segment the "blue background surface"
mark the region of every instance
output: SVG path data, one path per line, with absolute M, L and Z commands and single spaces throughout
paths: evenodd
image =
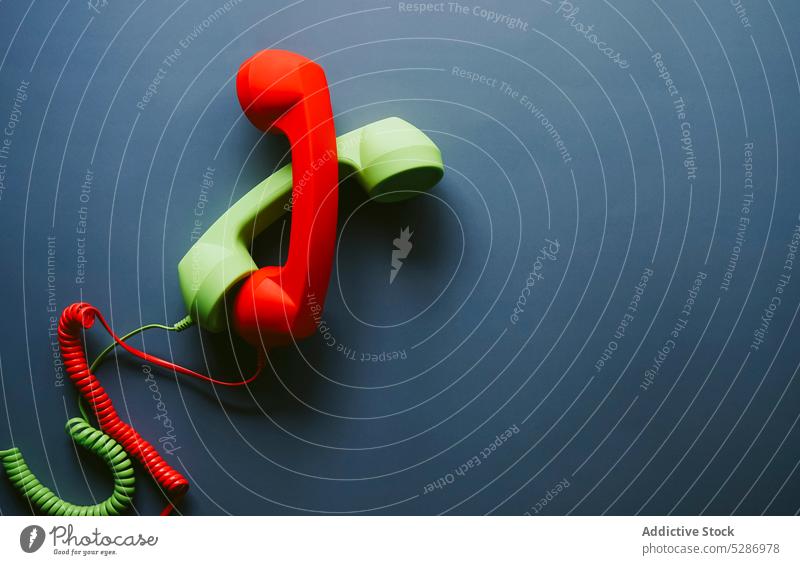
M 160 407 L 139 363 L 123 354 L 98 372 L 120 413 L 155 445 L 166 432 L 160 413 L 173 420 L 175 451 L 165 457 L 193 483 L 180 511 L 190 514 L 276 514 L 291 513 L 482 514 L 796 514 L 800 508 L 798 334 L 800 271 L 785 269 L 800 210 L 798 190 L 800 7 L 795 1 L 745 1 L 746 23 L 729 2 L 575 1 L 576 13 L 556 1 L 481 2 L 460 15 L 446 2 L 440 12 L 420 14 L 390 2 L 240 2 L 225 10 L 220 0 L 109 3 L 94 11 L 84 2 L 1 2 L 0 7 L 0 126 L 20 118 L 0 139 L 9 146 L 0 201 L 3 319 L 0 329 L 1 446 L 19 445 L 41 479 L 73 503 L 107 497 L 111 478 L 92 457 L 78 457 L 62 426 L 77 413 L 74 387 L 59 383 L 48 325 L 64 306 L 82 299 L 100 308 L 118 331 L 184 317 L 175 266 L 189 247 L 196 219 L 204 229 L 281 161 L 286 142 L 263 136 L 242 117 L 233 82 L 239 63 L 267 46 L 293 50 L 320 61 L 327 73 L 338 133 L 396 114 L 426 131 L 442 150 L 447 175 L 429 195 L 397 205 L 364 204 L 363 195 L 342 191 L 336 264 L 324 317 L 331 333 L 270 354 L 271 369 L 247 390 L 220 390 L 155 370 Z M 177 335 L 146 334 L 146 350 L 225 378 L 252 371 L 253 352 L 226 334 L 212 336 L 194 329 Z M 165 504 L 153 481 L 139 471 L 134 512 L 153 515 Z M 409 225 L 414 246 L 393 284 L 388 284 L 393 240 Z M 255 241 L 255 254 L 263 265 L 280 256 L 281 223 Z M 28 505 L 5 482 L 0 489 L 2 514 L 26 514 Z M 745 146 L 752 142 L 753 199 L 745 212 Z M 781 298 L 758 350 L 750 345 L 774 296 Z M 622 66 L 604 56 L 578 24 L 628 61 Z M 706 275 L 688 318 L 682 312 L 698 272 Z M 643 274 L 653 270 L 631 319 L 624 318 Z M 671 96 L 654 60 L 660 53 L 679 94 Z M 531 272 L 540 274 L 518 316 L 512 316 Z M 483 16 L 482 7 L 519 20 L 512 28 Z M 558 241 L 558 253 L 535 265 L 545 240 Z M 143 110 L 137 107 L 161 67 L 163 78 Z M 87 334 L 91 352 L 107 343 L 102 329 Z M 363 361 L 382 352 L 402 352 L 403 360 Z M 215 185 L 204 195 L 201 177 L 213 167 Z M 509 428 L 519 430 L 495 449 L 488 447 Z M 688 142 L 694 154 L 695 175 L 684 164 Z M 552 133 L 557 132 L 571 158 L 563 159 Z M 459 76 L 460 69 L 486 77 L 483 83 Z M 686 101 L 686 118 L 676 116 L 676 98 Z M 81 192 L 87 170 L 94 174 L 90 190 Z M 781 294 L 776 291 L 781 274 L 791 275 Z M 670 333 L 681 318 L 687 322 L 671 342 Z

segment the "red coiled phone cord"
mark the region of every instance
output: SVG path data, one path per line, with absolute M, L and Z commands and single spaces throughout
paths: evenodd
M 96 416 L 100 429 L 121 444 L 130 455 L 139 460 L 149 473 L 171 499 L 162 516 L 170 512 L 176 500 L 186 492 L 189 486 L 188 480 L 166 462 L 151 444 L 141 437 L 135 429 L 121 420 L 103 387 L 89 369 L 80 336 L 83 330 L 90 328 L 96 317 L 116 342 L 128 352 L 154 364 L 222 386 L 243 386 L 257 378 L 264 366 L 264 354 L 259 354 L 256 373 L 246 380 L 231 382 L 215 379 L 138 350 L 122 341 L 113 331 L 100 312 L 88 303 L 74 303 L 63 310 L 59 323 L 58 335 L 61 352 L 67 373 Z

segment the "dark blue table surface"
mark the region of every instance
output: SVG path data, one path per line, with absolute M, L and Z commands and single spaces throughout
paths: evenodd
M 336 263 L 324 316 L 325 331 L 295 347 L 269 352 L 270 369 L 247 390 L 222 390 L 144 366 L 123 354 L 97 373 L 123 416 L 193 483 L 180 511 L 190 514 L 375 513 L 384 514 L 796 514 L 800 508 L 799 349 L 800 265 L 795 254 L 800 232 L 800 110 L 800 5 L 790 0 L 685 2 L 555 0 L 434 4 L 424 14 L 413 3 L 309 0 L 289 3 L 209 0 L 139 2 L 0 2 L 0 205 L 3 323 L 0 329 L 0 447 L 18 445 L 39 477 L 69 501 L 87 503 L 107 497 L 112 479 L 93 457 L 76 454 L 63 426 L 77 412 L 75 391 L 60 369 L 51 323 L 65 306 L 82 299 L 99 307 L 120 332 L 148 322 L 174 322 L 185 315 L 175 267 L 190 245 L 194 227 L 205 229 L 230 203 L 275 169 L 287 147 L 281 138 L 265 138 L 241 116 L 233 80 L 239 64 L 257 50 L 273 47 L 297 51 L 324 65 L 339 133 L 387 116 L 400 116 L 426 131 L 442 150 L 446 176 L 430 194 L 396 205 L 369 204 L 353 190 L 342 190 Z M 253 351 L 226 333 L 215 336 L 193 329 L 180 334 L 150 333 L 134 342 L 152 352 L 225 379 L 253 370 Z M 154 515 L 165 503 L 154 483 L 140 470 L 134 512 Z M 262 265 L 280 258 L 282 222 L 256 240 L 254 253 Z M 408 226 L 413 247 L 390 285 L 393 240 Z M 1 479 L 0 512 L 25 515 L 30 507 Z M 90 351 L 97 352 L 109 338 L 97 327 L 86 334 Z

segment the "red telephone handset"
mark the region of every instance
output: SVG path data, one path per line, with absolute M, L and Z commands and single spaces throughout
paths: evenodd
M 250 275 L 234 299 L 233 320 L 236 332 L 253 345 L 268 347 L 290 343 L 293 337 L 297 339 L 312 335 L 318 325 L 311 308 L 323 306 L 331 272 L 336 232 L 338 196 L 338 173 L 336 137 L 327 82 L 322 68 L 311 60 L 295 53 L 279 50 L 265 50 L 256 54 L 242 64 L 237 76 L 237 94 L 245 114 L 255 126 L 265 131 L 278 130 L 288 136 L 292 154 L 292 219 L 288 257 L 285 265 L 265 267 Z

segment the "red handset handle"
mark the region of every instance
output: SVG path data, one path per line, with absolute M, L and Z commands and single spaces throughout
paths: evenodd
M 281 267 L 270 266 L 260 269 L 245 282 L 234 299 L 233 320 L 237 332 L 254 345 L 275 346 L 311 335 L 317 327 L 319 310 L 324 303 L 331 273 L 336 232 L 338 197 L 338 171 L 335 129 L 326 78 L 321 67 L 303 56 L 286 51 L 266 50 L 256 54 L 242 65 L 237 76 L 237 93 L 245 114 L 258 127 L 266 131 L 278 130 L 287 136 L 291 145 L 292 161 L 292 221 L 287 262 Z

